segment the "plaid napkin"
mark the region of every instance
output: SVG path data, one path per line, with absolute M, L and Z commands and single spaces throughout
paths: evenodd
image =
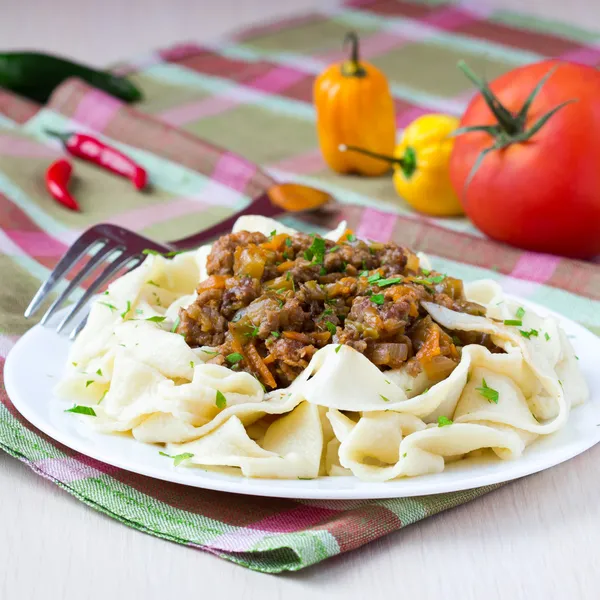
M 146 99 L 134 110 L 76 80 L 64 83 L 44 108 L 2 91 L 0 97 L 0 365 L 20 335 L 31 325 L 21 317 L 25 306 L 56 261 L 84 228 L 99 221 L 110 221 L 165 241 L 194 233 L 245 205 L 249 199 L 278 180 L 296 179 L 331 191 L 345 205 L 342 212 L 359 235 L 380 241 L 393 240 L 431 254 L 436 268 L 468 280 L 485 277 L 498 280 L 506 290 L 550 307 L 600 333 L 600 267 L 593 264 L 519 251 L 488 241 L 464 219 L 429 219 L 417 216 L 396 196 L 388 178 L 364 179 L 337 176 L 326 169 L 317 150 L 311 94 L 312 78 L 326 64 L 341 57 L 340 42 L 348 28 L 361 34 L 363 55 L 385 70 L 391 79 L 400 128 L 420 114 L 433 111 L 460 113 L 472 92 L 455 68 L 456 59 L 462 58 L 489 77 L 549 54 L 594 64 L 600 61 L 599 36 L 558 24 L 527 22 L 515 14 L 475 12 L 439 2 L 424 4 L 378 0 L 355 2 L 326 14 L 311 14 L 242 32 L 227 45 L 209 47 L 182 45 L 118 65 L 144 89 Z M 370 501 L 296 501 L 239 496 L 196 489 L 146 478 L 92 460 L 58 444 L 25 422 L 13 407 L 0 381 L 0 447 L 90 506 L 144 532 L 210 552 L 250 568 L 266 572 L 297 570 L 352 549 L 404 526 L 487 493 L 492 487 L 428 497 Z M 153 190 L 141 195 L 125 181 L 78 161 L 73 189 L 84 211 L 72 214 L 50 200 L 43 187 L 43 171 L 62 150 L 43 133 L 47 129 L 90 130 L 125 150 L 150 171 Z M 286 217 L 287 224 L 307 230 L 307 225 Z

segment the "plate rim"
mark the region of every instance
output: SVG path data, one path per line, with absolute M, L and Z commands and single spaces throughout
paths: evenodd
M 28 340 L 42 329 L 52 335 L 58 335 L 48 327 L 36 324 L 20 337 L 8 354 L 4 367 L 4 385 L 12 404 L 25 420 L 57 442 L 78 453 L 110 466 L 155 479 L 201 489 L 265 497 L 311 500 L 358 500 L 399 498 L 450 493 L 504 483 L 543 471 L 573 458 L 600 442 L 600 426 L 595 439 L 585 437 L 570 446 L 568 451 L 561 454 L 558 460 L 551 459 L 551 465 L 539 460 L 533 465 L 527 461 L 500 461 L 497 465 L 508 464 L 513 466 L 508 475 L 502 469 L 492 472 L 463 478 L 452 484 L 451 489 L 434 489 L 425 492 L 418 484 L 412 489 L 405 483 L 422 480 L 426 477 L 440 477 L 445 472 L 383 482 L 366 482 L 354 477 L 322 477 L 311 480 L 301 480 L 253 478 L 209 472 L 198 469 L 177 468 L 165 462 L 165 469 L 138 462 L 107 456 L 102 449 L 98 450 L 83 437 L 75 437 L 69 432 L 62 430 L 46 419 L 40 411 L 35 411 L 30 403 L 22 400 L 17 377 L 20 354 L 28 347 Z M 567 323 L 600 345 L 600 339 L 582 325 L 544 306 L 530 300 L 506 293 L 506 298 L 532 308 L 543 315 L 549 315 Z M 351 487 L 336 487 L 333 483 L 345 480 L 354 482 Z M 48 395 L 60 402 L 49 388 Z M 397 490 L 399 484 L 409 489 Z M 188 471 L 195 473 L 193 478 L 189 477 Z M 111 434 L 93 433 L 100 436 Z M 144 444 L 157 448 L 154 444 Z

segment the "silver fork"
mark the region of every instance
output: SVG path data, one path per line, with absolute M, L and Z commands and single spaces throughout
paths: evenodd
M 110 224 L 98 224 L 84 231 L 63 256 L 38 290 L 23 315 L 28 318 L 34 315 L 57 285 L 70 273 L 79 261 L 94 251 L 81 270 L 76 273 L 63 291 L 52 303 L 39 323 L 45 325 L 57 312 L 82 281 L 91 274 L 103 267 L 98 275 L 58 324 L 56 331 L 61 333 L 87 305 L 94 293 L 103 285 L 123 270 L 132 271 L 145 259 L 146 251 L 167 254 L 196 247 L 204 242 L 229 232 L 238 218 L 248 214 L 274 217 L 287 211 L 274 204 L 268 191 L 254 200 L 245 208 L 226 219 L 194 235 L 164 244 L 158 243 L 146 237 L 121 227 Z M 70 338 L 74 339 L 85 324 L 87 316 L 81 320 L 71 331 Z M 321 192 L 328 197 L 328 202 L 310 208 L 317 211 L 328 204 L 334 204 L 331 197 Z M 281 184 L 276 188 L 282 188 L 289 184 Z

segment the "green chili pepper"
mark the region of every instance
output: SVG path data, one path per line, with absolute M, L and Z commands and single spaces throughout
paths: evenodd
M 55 88 L 69 77 L 76 77 L 101 90 L 126 102 L 134 102 L 142 99 L 142 92 L 126 78 L 93 68 L 58 57 L 46 54 L 31 52 L 0 53 L 0 86 L 38 102 L 45 103 Z

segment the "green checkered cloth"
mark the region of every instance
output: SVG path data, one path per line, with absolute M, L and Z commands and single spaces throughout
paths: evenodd
M 399 129 L 421 114 L 434 111 L 460 114 L 473 91 L 454 67 L 459 57 L 490 78 L 517 66 L 551 55 L 591 64 L 600 62 L 600 35 L 554 23 L 525 21 L 515 14 L 474 12 L 457 5 L 385 0 L 364 0 L 321 14 L 306 15 L 241 32 L 224 45 L 207 47 L 190 44 L 151 53 L 117 67 L 143 88 L 146 99 L 132 109 L 76 80 L 63 83 L 45 108 L 0 91 L 0 349 L 0 362 L 30 325 L 22 317 L 25 306 L 61 255 L 82 230 L 99 221 L 116 223 L 162 241 L 192 234 L 229 215 L 276 181 L 296 180 L 332 192 L 343 205 L 342 215 L 359 235 L 381 241 L 394 240 L 432 255 L 435 268 L 467 280 L 487 277 L 499 281 L 506 290 L 538 302 L 600 332 L 600 266 L 521 251 L 488 241 L 465 219 L 426 219 L 415 214 L 395 193 L 389 177 L 363 179 L 338 175 L 327 170 L 318 150 L 312 94 L 313 76 L 331 61 L 341 59 L 340 43 L 349 28 L 361 35 L 363 56 L 384 70 L 391 80 Z M 359 546 L 404 526 L 487 493 L 492 487 L 434 496 L 372 501 L 298 501 L 239 496 L 197 489 L 150 479 L 103 464 L 63 447 L 35 429 L 18 414 L 0 384 L 0 447 L 90 506 L 144 532 L 204 550 L 253 569 L 268 572 L 297 570 Z M 90 131 L 121 148 L 149 170 L 152 193 L 137 193 L 128 182 L 77 160 L 74 193 L 82 205 L 82 213 L 69 212 L 49 198 L 43 187 L 43 172 L 62 150 L 44 134 L 46 129 Z M 286 216 L 285 223 L 307 231 L 313 226 Z

